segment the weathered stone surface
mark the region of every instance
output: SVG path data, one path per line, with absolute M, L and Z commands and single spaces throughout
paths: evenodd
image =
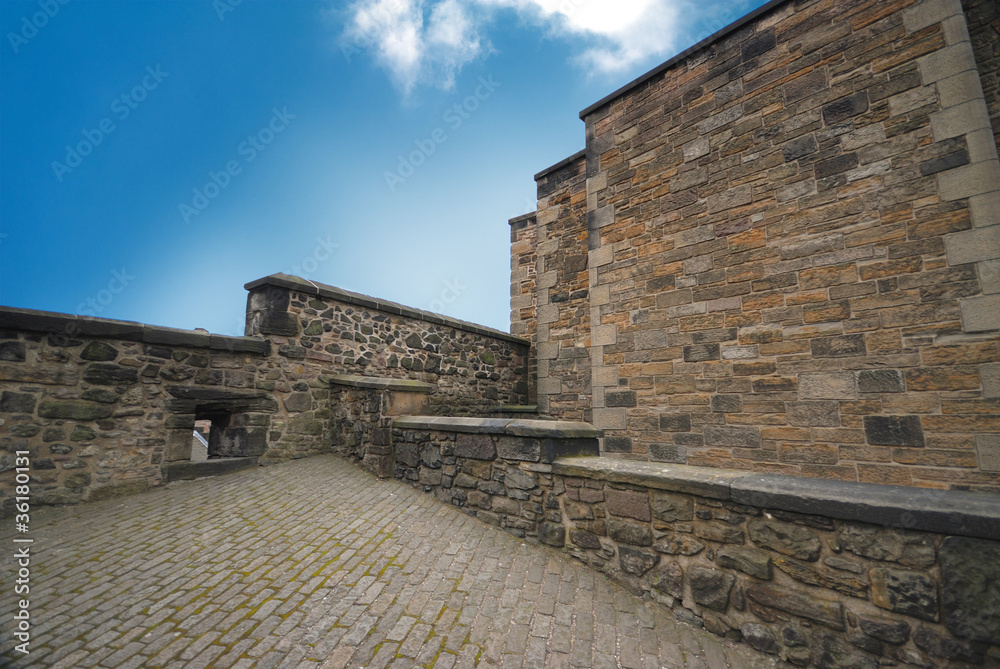
M 496 456 L 496 448 L 492 437 L 484 434 L 480 435 L 472 434 L 457 434 L 455 442 L 455 449 L 454 453 L 456 457 L 477 459 L 482 460 L 493 460 Z
M 905 548 L 905 544 L 897 533 L 876 526 L 845 523 L 839 527 L 837 534 L 837 541 L 841 548 L 861 556 L 877 560 L 890 561 L 898 561 L 902 556 Z
M 307 392 L 293 392 L 286 397 L 284 401 L 285 406 L 288 411 L 297 412 L 307 411 L 312 409 L 312 395 Z
M 820 427 L 836 427 L 840 425 L 839 403 L 833 402 L 811 401 L 813 402 L 790 402 L 786 404 L 787 418 L 790 425 L 794 426 L 809 427 L 813 426 Z
M 669 432 L 687 432 L 691 430 L 691 421 L 690 414 L 684 414 L 667 413 L 659 415 L 659 430 Z
M 879 445 L 913 447 L 923 447 L 925 443 L 920 416 L 911 415 L 907 416 L 864 416 L 864 427 L 868 444 Z
M 566 531 L 564 525 L 544 521 L 539 523 L 538 528 L 538 537 L 540 542 L 547 545 L 555 547 L 561 547 L 565 545 L 565 537 Z
M 571 530 L 569 536 L 570 540 L 573 544 L 582 548 L 591 549 L 599 549 L 602 547 L 598 536 L 590 532 L 579 530 Z
M 818 669 L 876 669 L 879 665 L 878 661 L 873 657 L 850 645 L 839 641 L 831 635 L 820 633 L 814 637 L 811 659 Z
M 748 525 L 749 535 L 752 541 L 759 546 L 771 549 L 783 554 L 800 559 L 810 561 L 818 560 L 821 548 L 821 544 L 817 535 L 806 527 L 774 520 L 758 518 L 751 521 Z
M 710 522 L 706 523 L 699 523 L 695 525 L 694 532 L 698 538 L 722 543 L 735 544 L 740 544 L 744 543 L 744 533 L 740 528 L 719 523 Z
M 637 576 L 641 576 L 657 565 L 660 559 L 660 555 L 655 552 L 627 546 L 620 546 L 618 549 L 620 565 L 623 571 Z
M 86 420 L 96 420 L 111 417 L 114 408 L 106 404 L 95 403 L 82 400 L 45 400 L 38 405 L 38 416 L 44 418 Z
M 830 372 L 828 373 L 806 373 L 799 375 L 799 394 L 801 399 L 854 399 L 857 393 L 854 374 L 850 372 Z
M 114 404 L 119 400 L 120 396 L 116 390 L 109 388 L 92 388 L 85 391 L 81 395 L 82 399 L 87 400 L 110 404 Z
M 763 580 L 771 580 L 773 576 L 773 565 L 770 557 L 766 552 L 749 548 L 743 548 L 726 546 L 719 550 L 717 557 L 717 561 L 720 566 L 735 569 Z
M 1000 546 L 997 542 L 952 536 L 946 538 L 940 547 L 942 613 L 944 624 L 956 637 L 1000 645 L 1000 573 Z
M 905 643 L 909 637 L 911 629 L 909 624 L 904 621 L 878 619 L 865 616 L 859 616 L 858 621 L 860 629 L 866 634 L 872 637 L 891 644 L 898 645 Z
M 706 545 L 689 535 L 679 533 L 666 536 L 657 540 L 653 547 L 659 552 L 672 555 L 696 555 L 705 549 Z
M 86 441 L 93 440 L 96 436 L 95 431 L 89 427 L 81 425 L 76 425 L 70 437 L 70 441 Z
M 33 413 L 35 409 L 36 399 L 34 395 L 9 391 L 3 391 L 0 395 L 0 413 Z
M 958 641 L 921 625 L 913 635 L 914 644 L 919 648 L 932 656 L 977 665 L 983 664 L 984 658 L 982 651 L 966 643 Z
M 774 565 L 780 570 L 800 582 L 839 592 L 860 598 L 867 598 L 868 590 L 868 583 L 861 578 L 852 577 L 835 572 L 823 570 L 806 563 L 790 558 L 779 558 L 774 561 Z
M 117 365 L 109 363 L 93 363 L 84 372 L 83 377 L 84 381 L 100 385 L 127 385 L 136 383 L 138 380 L 138 372 L 135 368 L 127 367 L 121 367 Z
M 5 341 L 0 343 L 0 360 L 18 362 L 24 362 L 26 359 L 26 350 L 24 342 L 16 341 Z
M 683 358 L 685 362 L 697 362 L 715 360 L 720 359 L 720 349 L 719 344 L 700 344 L 696 345 L 688 346 L 683 347 Z
M 652 582 L 652 586 L 657 590 L 672 597 L 679 599 L 683 596 L 683 571 L 681 565 L 676 562 L 669 562 L 659 572 L 654 575 Z
M 119 353 L 118 349 L 104 342 L 97 340 L 89 342 L 80 353 L 80 359 L 94 361 L 111 361 L 115 360 Z
M 926 575 L 921 573 L 887 568 L 872 568 L 869 573 L 872 585 L 871 594 L 873 603 L 878 607 L 933 622 L 938 620 L 938 608 L 937 587 L 933 580 Z
M 733 448 L 759 448 L 761 444 L 760 429 L 756 428 L 721 426 L 705 426 L 704 433 L 706 446 L 719 446 Z
M 497 457 L 504 459 L 534 462 L 540 461 L 541 457 L 541 444 L 538 439 L 522 437 L 501 436 L 497 441 L 496 446 Z
M 609 536 L 617 542 L 637 546 L 650 546 L 654 543 L 651 530 L 648 526 L 614 519 L 609 519 L 607 522 Z
M 626 490 L 607 489 L 605 493 L 606 509 L 611 515 L 645 521 L 651 521 L 650 506 L 648 493 Z
M 687 571 L 688 581 L 694 601 L 701 605 L 720 612 L 725 612 L 729 603 L 729 597 L 735 578 L 730 574 L 719 570 L 694 566 Z
M 843 607 L 841 603 L 827 600 L 800 592 L 776 586 L 754 583 L 749 583 L 746 588 L 746 593 L 749 598 L 762 605 L 773 608 L 805 618 L 835 630 L 844 631 Z
M 668 492 L 653 490 L 650 495 L 652 515 L 656 519 L 664 522 L 687 521 L 693 519 L 694 509 L 694 501 L 692 496 Z
M 511 468 L 507 470 L 504 476 L 504 481 L 507 487 L 522 490 L 531 490 L 537 487 L 537 483 L 531 475 L 518 469 Z
M 863 370 L 858 373 L 858 388 L 861 393 L 900 393 L 905 391 L 905 383 L 902 372 L 898 370 L 890 370 L 877 369 L 873 370 Z
M 744 641 L 754 648 L 762 652 L 773 654 L 777 654 L 780 648 L 773 634 L 766 626 L 756 623 L 745 623 L 740 627 Z

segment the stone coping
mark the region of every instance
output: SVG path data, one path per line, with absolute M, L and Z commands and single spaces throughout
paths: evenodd
M 393 427 L 402 429 L 485 434 L 493 434 L 513 436 L 543 438 L 600 438 L 604 433 L 585 422 L 519 419 L 433 416 L 401 416 L 393 420 Z
M 338 385 L 363 388 L 422 393 L 429 394 L 434 392 L 437 388 L 434 384 L 413 380 L 358 376 L 360 375 L 340 374 L 336 375 L 324 376 L 320 378 L 334 385 Z
M 511 226 L 516 226 L 517 224 L 532 220 L 537 217 L 537 211 L 534 211 L 515 217 L 508 220 L 508 224 Z
M 269 285 L 336 300 L 361 307 L 425 321 L 507 341 L 527 347 L 530 346 L 530 341 L 499 330 L 464 321 L 440 314 L 417 309 L 389 301 L 345 290 L 332 286 L 303 279 L 295 276 L 278 273 L 248 283 L 244 286 L 247 291 L 263 286 Z
M 774 8 L 788 2 L 790 0 L 771 0 L 762 6 L 702 40 L 646 73 L 633 80 L 580 112 L 579 117 L 584 120 L 588 115 L 638 87 L 662 72 L 670 68 L 695 53 L 707 47 L 739 29 Z
M 586 156 L 586 148 L 560 161 L 549 167 L 542 170 L 534 175 L 534 180 L 538 181 L 548 175 L 582 158 Z
M 913 530 L 1000 540 L 1000 494 L 931 489 L 768 474 L 757 474 L 744 471 L 625 460 L 601 457 L 582 457 L 557 460 L 553 465 L 553 474 L 629 484 L 696 495 L 758 507 Z
M 499 411 L 506 413 L 537 413 L 537 405 L 500 405 Z
M 80 336 L 99 337 L 161 345 L 211 349 L 245 353 L 256 353 L 266 355 L 270 353 L 270 343 L 261 338 L 219 335 L 204 332 L 149 325 L 136 322 L 89 317 L 60 313 L 0 306 L 0 329 L 45 333 L 70 338 Z

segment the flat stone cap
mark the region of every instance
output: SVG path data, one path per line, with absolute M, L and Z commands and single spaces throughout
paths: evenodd
M 996 540 L 1000 539 L 1000 495 L 989 493 L 930 489 L 769 474 L 765 475 L 741 471 L 596 457 L 578 457 L 557 460 L 553 465 L 554 474 L 636 485 L 655 489 L 677 491 L 752 506 L 899 528 Z
M 430 394 L 436 390 L 436 385 L 415 380 L 372 377 L 344 374 L 319 377 L 332 385 L 374 389 L 379 389 Z
M 241 353 L 255 353 L 265 355 L 270 354 L 270 343 L 262 338 L 219 335 L 200 331 L 178 329 L 144 324 L 136 322 L 97 318 L 60 313 L 0 306 L 0 328 L 13 330 L 45 333 L 70 338 L 78 336 L 98 337 L 160 345 L 219 350 Z
M 604 433 L 585 422 L 496 418 L 429 416 L 403 416 L 393 419 L 393 427 L 403 429 L 485 434 L 491 434 L 540 438 L 600 438 Z
M 281 273 L 277 273 L 245 284 L 245 289 L 249 291 L 264 286 L 270 285 L 324 298 L 333 299 L 357 306 L 424 321 L 511 342 L 526 347 L 531 346 L 529 341 L 502 331 L 439 314 L 410 307 L 386 300 L 345 290 L 325 284 L 317 283 L 298 277 Z

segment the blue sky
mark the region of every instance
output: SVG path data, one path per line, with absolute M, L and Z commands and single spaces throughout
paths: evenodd
M 509 324 L 509 229 L 506 220 L 534 209 L 533 174 L 584 147 L 581 109 L 764 2 L 709 0 L 363 0 L 348 2 L 221 0 L 155 1 L 1 0 L 0 19 L 0 301 L 3 305 L 91 315 L 241 335 L 247 282 L 275 272 L 285 272 L 506 330 Z

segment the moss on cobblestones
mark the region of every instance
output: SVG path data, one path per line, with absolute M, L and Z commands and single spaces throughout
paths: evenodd
M 556 551 L 520 541 L 400 483 L 377 480 L 336 457 L 324 456 L 219 478 L 174 484 L 122 500 L 107 500 L 79 508 L 46 509 L 33 518 L 37 571 L 33 571 L 32 614 L 34 625 L 31 666 L 238 666 L 318 663 L 324 666 L 492 666 L 549 655 L 553 664 L 583 658 L 590 662 L 638 659 L 673 667 L 704 667 L 709 657 L 724 657 L 734 668 L 771 666 L 746 648 L 733 648 L 705 632 L 685 627 Z M 13 658 L 9 641 L 0 650 L 13 667 L 28 667 L 24 659 Z M 4 555 L 0 575 L 6 583 L 17 566 Z M 10 620 L 9 597 L 0 602 L 0 620 Z M 614 648 L 615 658 L 597 651 Z M 640 630 L 652 641 L 639 643 Z

